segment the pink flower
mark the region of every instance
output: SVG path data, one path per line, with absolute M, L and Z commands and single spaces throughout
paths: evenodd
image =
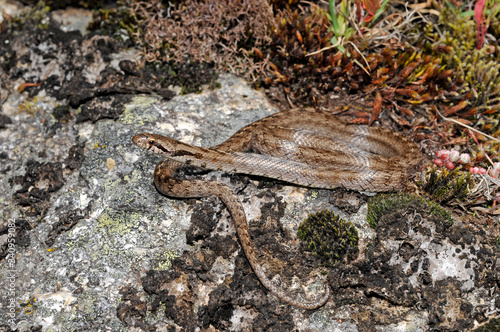
M 484 174 L 482 175 L 486 174 L 486 169 L 485 169 L 481 167 L 474 167 L 470 169 L 470 172 L 474 174 Z
M 472 174 L 486 174 L 486 169 L 485 169 L 481 167 L 470 167 L 469 170 Z
M 500 162 L 495 162 L 494 164 L 493 162 L 493 167 L 489 169 L 488 173 L 494 178 L 498 178 L 500 174 Z
M 449 169 L 449 170 L 453 170 L 455 167 L 456 166 L 452 163 L 454 162 L 448 161 L 445 163 L 445 167 Z
M 436 156 L 441 159 L 444 160 L 448 159 L 448 155 L 449 151 L 447 150 L 440 150 L 436 152 Z
M 450 150 L 452 151 L 449 151 L 448 157 L 449 161 L 454 162 L 458 161 L 460 156 L 459 152 L 455 150 Z
M 465 164 L 471 163 L 470 162 L 470 155 L 466 153 L 462 153 L 460 156 L 460 163 Z
M 434 162 L 435 165 L 438 166 L 442 166 L 444 163 L 442 159 L 435 159 Z

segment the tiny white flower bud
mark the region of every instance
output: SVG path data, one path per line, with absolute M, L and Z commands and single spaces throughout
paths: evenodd
M 462 153 L 460 156 L 460 163 L 465 164 L 471 163 L 470 162 L 470 155 L 466 153 Z
M 454 162 L 458 161 L 460 157 L 460 156 L 459 152 L 455 150 L 451 150 L 448 155 L 448 157 L 449 161 Z

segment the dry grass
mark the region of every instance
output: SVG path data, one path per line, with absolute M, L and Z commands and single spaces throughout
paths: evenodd
M 188 0 L 176 7 L 166 8 L 162 5 L 160 0 L 156 0 L 149 2 L 137 2 L 132 5 L 132 12 L 141 27 L 134 37 L 141 44 L 145 45 L 143 51 L 146 61 L 202 62 L 214 64 L 216 70 L 235 72 L 249 78 L 255 77 L 256 68 L 252 60 L 254 48 L 260 48 L 270 43 L 269 30 L 274 24 L 274 16 L 270 4 L 263 0 L 237 0 L 219 1 L 215 0 L 203 1 Z

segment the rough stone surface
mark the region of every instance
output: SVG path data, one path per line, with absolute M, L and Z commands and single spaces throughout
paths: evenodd
M 456 219 L 452 226 L 413 207 L 388 213 L 375 231 L 366 223 L 367 195 L 341 190 L 314 190 L 260 178 L 187 169 L 187 175 L 222 181 L 238 193 L 246 211 L 252 237 L 267 275 L 297 296 L 313 297 L 323 287 L 317 275 L 326 270 L 333 295 L 324 307 L 310 312 L 283 305 L 259 283 L 243 254 L 228 211 L 217 198 L 177 200 L 161 196 L 152 185 L 152 171 L 161 158 L 135 147 L 130 140 L 132 136 L 143 131 L 161 133 L 191 144 L 209 146 L 220 143 L 241 127 L 276 111 L 267 101 L 263 93 L 252 89 L 241 79 L 228 75 L 220 76 L 221 89 L 171 98 L 173 93 L 158 86 L 159 96 L 141 94 L 141 85 L 123 87 L 118 81 L 127 79 L 127 72 L 110 65 L 117 59 L 131 62 L 131 51 L 124 52 L 112 39 L 96 36 L 86 39 L 72 32 L 52 34 L 48 31 L 31 39 L 13 41 L 13 62 L 20 69 L 0 67 L 2 112 L 0 119 L 0 265 L 1 277 L 0 331 L 91 331 L 103 330 L 122 331 L 224 331 L 465 331 L 486 323 L 500 311 L 499 246 L 485 229 Z M 358 227 L 360 252 L 357 259 L 347 265 L 339 264 L 334 268 L 321 268 L 313 255 L 304 251 L 296 235 L 300 223 L 308 214 L 329 208 L 352 222 Z M 40 57 L 54 42 L 71 44 L 63 52 L 75 52 L 74 58 L 62 55 L 50 83 L 27 92 L 17 93 L 15 88 L 22 81 L 42 79 L 51 64 Z M 83 52 L 92 53 L 94 57 L 79 56 Z

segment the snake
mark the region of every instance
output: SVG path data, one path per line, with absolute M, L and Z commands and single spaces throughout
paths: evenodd
M 411 170 L 420 162 L 421 153 L 417 145 L 404 136 L 389 129 L 362 125 L 351 125 L 326 110 L 306 109 L 294 109 L 273 114 L 245 126 L 224 142 L 209 148 L 197 147 L 159 134 L 141 133 L 131 139 L 136 145 L 165 157 L 156 167 L 154 173 L 154 183 L 159 192 L 169 197 L 184 198 L 217 196 L 228 209 L 232 218 L 245 255 L 254 272 L 264 287 L 284 302 L 301 309 L 312 310 L 324 306 L 332 293 L 327 283 L 324 293 L 316 300 L 298 300 L 271 282 L 266 275 L 265 270 L 259 262 L 251 238 L 245 212 L 237 195 L 226 185 L 220 182 L 197 179 L 186 180 L 177 178 L 174 173 L 183 165 L 187 165 L 226 172 L 252 175 L 275 179 L 305 187 L 329 189 L 339 188 L 369 192 L 401 191 L 406 187 Z

